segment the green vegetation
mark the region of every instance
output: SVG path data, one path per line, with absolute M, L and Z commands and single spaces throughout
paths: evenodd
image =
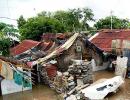
M 9 52 L 10 45 L 12 44 L 11 36 L 13 37 L 17 37 L 19 36 L 15 33 L 19 31 L 13 27 L 15 26 L 3 23 L 0 23 L 0 54 L 6 56 L 8 56 Z
M 44 16 L 37 16 L 39 17 L 29 18 L 25 24 L 19 28 L 19 31 L 21 36 L 21 40 L 25 39 L 29 39 L 38 40 L 38 42 L 41 38 L 42 34 L 48 32 L 52 33 L 63 32 L 65 31 L 65 29 L 62 23 L 61 23 L 57 20 L 53 18 L 51 18 Z
M 112 28 L 115 29 L 125 29 L 129 28 L 129 21 L 126 19 L 121 19 L 115 16 L 112 16 Z M 97 22 L 96 23 L 94 26 L 95 27 L 99 30 L 100 29 L 111 29 L 111 16 L 107 17 L 103 19 L 101 19 Z
M 21 37 L 20 40 L 27 39 L 40 40 L 43 33 L 54 33 L 71 32 L 77 32 L 83 30 L 87 30 L 89 27 L 90 26 L 86 23 L 89 21 L 94 21 L 93 16 L 95 15 L 92 12 L 92 10 L 88 8 L 82 8 L 84 9 L 77 8 L 79 9 L 70 9 L 66 11 L 63 11 L 49 12 L 44 11 L 40 13 L 35 17 L 27 19 L 27 22 L 21 15 L 20 18 L 18 20 L 18 26 Z

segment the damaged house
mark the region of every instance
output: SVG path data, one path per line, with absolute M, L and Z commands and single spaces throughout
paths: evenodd
M 31 40 L 25 40 L 23 41 L 18 45 L 17 46 L 10 49 L 10 55 L 16 60 L 21 61 L 25 63 L 29 66 L 30 66 L 30 63 L 29 62 L 37 60 L 39 58 L 41 58 L 52 52 L 55 48 L 62 44 L 65 40 L 65 36 L 62 34 L 61 33 L 56 35 L 57 34 L 51 34 L 47 33 L 49 34 L 44 34 L 42 37 L 42 38 L 41 42 L 39 42 Z M 41 74 L 39 74 L 39 70 L 37 66 L 38 65 L 34 66 L 33 65 L 32 70 L 33 68 L 32 73 L 34 73 L 37 75 L 33 75 L 31 76 L 35 77 L 34 82 L 37 83 L 41 82 L 42 81 L 41 76 Z
M 128 29 L 129 30 L 125 30 L 121 29 L 123 30 L 115 29 L 111 30 L 107 29 L 109 30 L 102 30 L 97 33 L 92 37 L 90 39 L 91 42 L 101 49 L 106 53 L 106 52 L 111 53 L 118 56 L 118 59 L 122 54 L 122 56 L 127 57 L 126 60 L 127 60 L 128 57 L 128 59 L 127 63 L 126 61 L 127 65 L 126 63 L 127 67 L 127 76 L 129 76 L 129 69 L 130 63 L 129 65 L 130 59 L 130 54 L 129 56 L 130 48 L 129 50 L 130 46 L 130 30 Z M 123 58 L 122 61 L 119 62 L 123 62 Z M 113 61 L 109 62 L 109 63 L 113 63 L 111 62 Z
M 102 70 L 106 68 L 106 67 L 110 65 L 110 60 L 114 58 L 115 57 L 116 59 L 116 56 L 111 53 L 112 52 L 106 53 L 109 52 L 99 47 L 93 42 L 97 35 L 93 37 L 88 40 L 84 35 L 85 34 L 77 33 L 73 34 L 69 39 L 61 33 L 57 35 L 44 34 L 42 38 L 41 42 L 34 41 L 30 40 L 25 40 L 23 41 L 18 45 L 10 50 L 12 55 L 14 59 L 25 63 L 28 67 L 32 69 L 31 72 L 31 78 L 33 81 L 33 85 L 35 85 L 39 83 L 47 84 L 50 88 L 54 89 L 59 93 L 66 93 L 71 94 L 72 91 L 77 88 L 80 89 L 87 86 L 93 82 L 93 71 Z
M 85 61 L 89 62 L 91 63 L 86 63 L 87 64 L 89 64 L 87 68 L 90 68 L 90 72 L 86 72 L 84 69 L 83 72 L 85 72 L 87 75 L 86 77 L 92 76 L 92 69 L 91 62 L 90 61 L 92 57 L 91 51 L 89 50 L 94 51 L 95 54 L 99 54 L 96 56 L 102 59 L 102 55 L 101 57 L 103 51 L 98 48 L 93 44 L 84 38 L 81 34 L 77 33 L 74 34 L 74 35 L 70 37 L 67 41 L 58 47 L 54 49 L 51 53 L 48 53 L 45 57 L 41 58 L 40 58 L 37 60 L 30 62 L 31 66 L 33 66 L 38 65 L 40 69 L 41 64 L 42 66 L 46 66 L 44 67 L 47 68 L 49 67 L 50 70 L 47 70 L 49 75 L 49 76 L 53 76 L 53 78 L 56 74 L 56 71 L 53 70 L 55 70 L 63 72 L 66 72 L 69 68 L 70 70 L 69 66 L 73 65 L 73 61 L 78 60 L 80 60 L 80 64 L 82 64 L 79 66 L 83 66 L 85 63 L 82 63 Z M 58 63 L 54 64 L 50 63 L 51 59 L 52 61 L 56 61 Z M 91 80 L 92 82 L 92 77 L 86 80 Z M 43 76 L 45 80 L 45 73 Z M 44 71 L 42 72 L 41 70 L 41 73 L 44 73 Z M 55 67 L 53 66 L 51 65 L 55 65 Z M 80 68 L 79 72 L 81 70 Z M 89 74 L 86 73 L 91 73 Z M 40 63 L 40 67 L 39 65 Z M 43 69 L 43 67 L 41 68 Z M 47 83 L 49 83 L 48 81 Z

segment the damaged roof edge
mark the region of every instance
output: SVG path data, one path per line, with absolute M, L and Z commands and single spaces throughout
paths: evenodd
M 8 62 L 15 65 L 22 65 L 23 68 L 28 69 L 32 69 L 28 67 L 30 66 L 28 66 L 24 63 L 22 61 L 18 61 L 11 58 L 3 57 L 5 56 L 0 56 L 0 59 L 6 62 Z
M 56 49 L 48 55 L 42 58 L 40 58 L 37 60 L 33 62 L 32 66 L 45 61 L 51 58 L 56 55 L 57 55 L 58 51 L 60 53 L 61 52 L 68 49 L 74 42 L 78 36 L 79 34 L 80 33 L 76 33 L 68 39 L 65 43 L 66 44 L 61 45 L 58 49 Z
M 98 33 L 95 34 L 87 40 L 91 41 L 92 40 L 100 34 Z

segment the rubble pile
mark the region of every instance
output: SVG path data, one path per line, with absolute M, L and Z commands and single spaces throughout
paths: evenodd
M 79 98 L 83 97 L 80 91 L 82 88 L 88 86 L 88 84 L 92 83 L 93 82 L 92 69 L 91 62 L 83 60 L 72 60 L 73 62 L 74 63 L 70 66 L 69 66 L 67 71 L 65 72 L 59 72 L 58 70 L 56 76 L 52 75 L 50 75 L 54 77 L 50 77 L 49 78 L 48 73 L 46 69 L 47 66 L 46 65 L 42 67 L 42 69 L 40 73 L 42 74 L 44 83 L 48 85 L 57 92 L 64 95 L 64 99 L 70 96 L 75 95 L 72 97 L 76 96 L 76 98 Z M 53 67 L 52 65 L 51 67 Z M 77 100 L 79 99 L 75 99 Z
M 80 60 L 73 60 L 73 64 L 70 66 L 69 67 L 67 72 L 61 72 L 57 71 L 57 75 L 52 79 L 48 78 L 46 75 L 47 75 L 45 69 L 44 71 L 45 71 L 44 73 L 46 74 L 45 76 L 47 77 L 44 77 L 45 80 L 49 80 L 47 82 L 49 86 L 57 92 L 64 95 L 64 97 L 63 95 L 64 99 L 68 98 L 71 94 L 71 96 L 74 95 L 73 97 L 76 96 L 76 98 L 80 98 L 80 99 L 83 98 L 83 97 L 80 91 L 81 89 L 87 86 L 91 83 L 93 82 L 92 71 L 91 62 Z M 75 99 L 77 100 L 79 99 Z
M 73 65 L 69 66 L 68 73 L 69 71 L 69 74 L 73 75 L 77 80 L 77 85 L 81 85 L 89 83 L 92 83 L 93 81 L 93 76 L 92 78 L 93 73 L 92 75 L 92 69 L 91 62 L 87 61 L 79 60 L 73 60 Z
M 73 63 L 70 67 L 69 65 L 68 71 L 70 76 L 71 74 L 71 78 L 72 76 L 74 77 L 70 80 L 75 83 L 69 87 L 68 91 L 69 90 L 64 96 L 64 99 L 67 100 L 73 100 L 71 99 L 76 100 L 82 100 L 80 99 L 84 100 L 86 99 L 82 93 L 81 94 L 81 89 L 85 88 L 85 87 L 89 86 L 89 84 L 93 82 L 92 69 L 91 62 L 87 61 L 79 60 L 73 60 L 72 59 Z

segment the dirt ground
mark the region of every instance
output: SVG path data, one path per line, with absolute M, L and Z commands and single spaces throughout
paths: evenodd
M 39 86 L 34 87 L 32 91 L 26 91 L 18 93 L 10 94 L 11 95 L 6 95 L 2 97 L 0 97 L 0 100 L 61 100 L 55 91 L 51 90 L 49 87 L 41 85 L 37 85 Z M 106 100 L 130 100 L 130 79 L 125 79 L 125 82 L 118 91 L 117 93 L 109 94 L 106 98 Z M 110 78 L 114 76 L 113 72 L 105 71 L 100 71 L 95 73 L 94 74 L 94 81 L 95 81 L 102 78 Z

